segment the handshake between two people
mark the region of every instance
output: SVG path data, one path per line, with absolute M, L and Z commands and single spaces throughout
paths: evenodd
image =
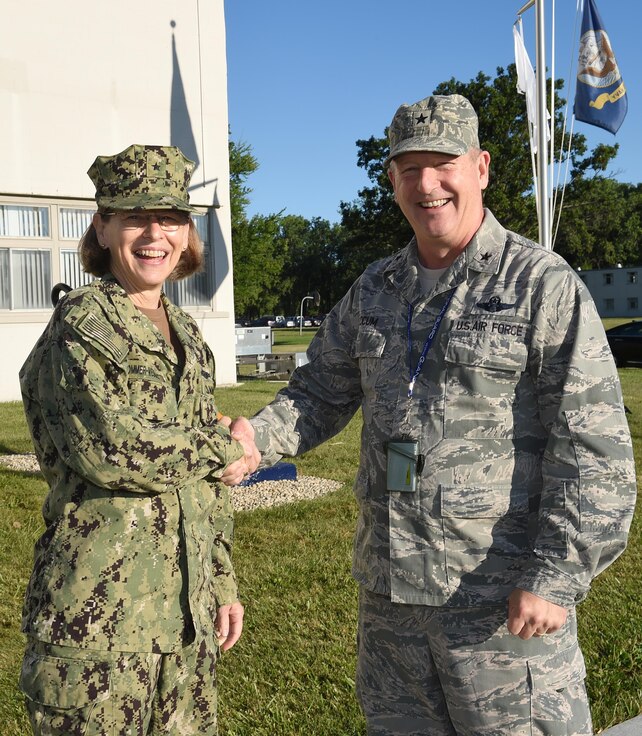
M 228 465 L 220 477 L 220 479 L 225 485 L 232 486 L 239 484 L 258 468 L 261 457 L 254 440 L 255 435 L 254 428 L 247 418 L 239 417 L 233 421 L 227 416 L 223 416 L 219 421 L 230 430 L 231 436 L 241 444 L 244 450 L 244 456 Z

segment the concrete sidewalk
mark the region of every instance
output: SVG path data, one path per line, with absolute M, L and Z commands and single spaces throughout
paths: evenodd
M 642 736 L 642 715 L 639 716 L 627 721 L 610 728 L 600 733 L 600 736 Z

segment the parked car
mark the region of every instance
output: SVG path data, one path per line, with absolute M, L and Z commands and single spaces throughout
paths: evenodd
M 271 315 L 264 315 L 252 321 L 249 325 L 256 327 L 275 326 L 275 316 Z
M 286 317 L 285 327 L 290 328 L 297 326 L 297 318 L 293 316 L 288 316 L 290 317 Z
M 622 324 L 606 330 L 606 336 L 617 366 L 621 367 L 630 362 L 637 362 L 642 363 L 642 320 Z

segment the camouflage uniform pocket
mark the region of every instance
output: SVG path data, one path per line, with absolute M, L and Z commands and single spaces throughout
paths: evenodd
M 496 585 L 505 584 L 528 549 L 528 492 L 526 488 L 507 485 L 481 486 L 459 486 L 440 484 L 441 515 L 448 581 L 451 588 L 459 588 L 463 583 L 489 586 L 489 574 Z
M 130 406 L 134 408 L 141 418 L 150 422 L 161 422 L 176 419 L 178 411 L 176 397 L 171 383 L 135 374 L 129 374 L 129 394 Z
M 513 434 L 513 421 L 512 411 L 517 383 L 526 366 L 527 354 L 526 344 L 514 341 L 509 344 L 499 335 L 480 333 L 453 333 L 450 337 L 445 356 L 447 370 L 444 425 L 444 436 L 448 438 L 510 438 Z
M 382 358 L 386 344 L 386 336 L 377 330 L 371 329 L 362 329 L 358 334 L 354 345 L 352 357 L 358 360 L 361 377 L 362 387 L 366 395 L 373 390 L 378 379 L 381 375 Z
M 633 510 L 630 504 L 622 504 L 621 487 L 633 480 L 634 467 L 630 457 L 628 442 L 621 429 L 627 425 L 620 406 L 603 405 L 587 407 L 577 411 L 565 411 L 566 417 L 578 466 L 579 480 L 579 530 L 583 533 L 595 533 L 600 540 L 604 534 L 622 532 Z M 616 416 L 621 418 L 614 422 Z
M 556 651 L 546 656 L 527 660 L 531 697 L 531 713 L 533 734 L 545 734 L 549 736 L 585 735 L 592 734 L 590 716 L 584 684 L 586 673 L 583 656 L 578 646 L 575 645 L 561 651 Z
M 218 422 L 219 413 L 213 396 L 204 394 L 200 396 L 199 407 L 199 413 L 202 425 L 205 426 L 212 426 L 217 424 Z
M 467 664 L 475 699 L 471 704 L 475 708 L 467 711 L 470 724 L 475 724 L 474 733 L 509 733 L 521 736 L 592 736 L 590 714 L 584 683 L 585 671 L 583 657 L 576 642 L 569 647 L 560 650 L 549 636 L 533 642 L 513 642 L 507 630 L 499 644 L 508 646 L 508 650 L 483 652 L 473 655 Z M 525 650 L 535 647 L 545 651 L 537 656 L 527 656 Z
M 23 661 L 19 684 L 27 700 L 28 709 L 32 712 L 38 705 L 61 711 L 80 710 L 109 698 L 110 693 L 111 668 L 109 663 L 61 658 L 27 652 Z

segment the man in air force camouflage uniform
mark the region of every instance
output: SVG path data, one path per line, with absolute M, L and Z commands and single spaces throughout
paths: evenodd
M 133 299 L 130 278 L 121 279 L 97 269 L 102 278 L 68 294 L 59 303 L 48 326 L 20 372 L 25 409 L 40 466 L 50 488 L 43 509 L 46 530 L 36 545 L 34 569 L 26 595 L 22 627 L 29 639 L 21 677 L 35 734 L 135 734 L 216 734 L 216 679 L 217 635 L 231 633 L 228 648 L 239 635 L 242 615 L 231 559 L 232 511 L 228 488 L 218 480 L 226 467 L 243 455 L 243 449 L 220 423 L 214 400 L 214 359 L 193 319 L 166 299 L 158 282 L 153 293 L 166 313 L 172 340 L 167 341 Z M 138 229 L 127 221 L 125 233 L 145 263 L 137 268 L 162 268 L 157 252 L 170 253 L 177 236 L 189 238 L 177 246 L 182 261 L 194 248 L 199 255 L 203 249 L 188 219 L 187 185 L 193 166 L 175 147 L 132 146 L 116 156 L 99 157 L 89 173 L 96 184 L 99 213 L 118 234 L 115 218 L 154 210 L 157 214 Z M 99 257 L 107 242 L 90 229 L 81 243 L 81 256 L 92 244 Z M 238 621 L 225 619 L 233 607 Z M 224 631 L 215 632 L 215 621 Z
M 623 551 L 634 506 L 635 482 L 631 444 L 616 370 L 594 304 L 582 283 L 560 257 L 503 228 L 481 202 L 488 181 L 490 156 L 479 147 L 476 114 L 465 97 L 434 96 L 398 109 L 390 128 L 389 174 L 397 201 L 416 235 L 404 250 L 371 265 L 330 313 L 309 348 L 309 363 L 295 371 L 287 388 L 251 421 L 266 462 L 307 451 L 342 429 L 360 406 L 363 411 L 361 459 L 355 486 L 359 515 L 354 545 L 353 573 L 360 586 L 357 689 L 371 735 L 586 736 L 592 732 L 584 685 L 585 669 L 576 638 L 575 605 L 586 596 L 592 579 Z M 242 418 L 234 427 L 233 437 L 252 431 Z

